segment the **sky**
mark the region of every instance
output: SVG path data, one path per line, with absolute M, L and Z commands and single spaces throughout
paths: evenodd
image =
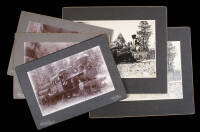
M 91 20 L 87 21 L 75 21 L 78 22 L 84 22 L 84 23 L 96 26 L 98 26 L 106 28 L 113 29 L 114 31 L 112 39 L 113 39 L 112 41 L 116 39 L 119 33 L 122 33 L 123 37 L 125 38 L 126 42 L 132 41 L 132 39 L 131 35 L 136 34 L 136 33 L 139 29 L 138 28 L 139 22 L 142 20 Z M 155 20 L 144 20 L 146 21 L 150 24 L 152 29 L 152 33 L 149 40 L 150 40 L 149 43 L 151 49 L 155 49 L 155 31 Z

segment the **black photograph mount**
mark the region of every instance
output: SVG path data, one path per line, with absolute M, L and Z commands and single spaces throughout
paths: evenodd
M 104 22 L 100 24 L 103 27 L 107 26 L 114 30 L 113 40 L 113 44 L 115 44 L 115 47 L 111 48 L 114 58 L 119 58 L 119 62 L 118 69 L 128 93 L 167 93 L 167 57 L 166 59 L 167 51 L 167 9 L 166 7 L 146 6 L 148 7 L 122 6 L 107 6 L 105 7 L 63 7 L 62 14 L 63 19 L 71 20 L 81 22 L 92 25 L 99 26 L 99 21 Z M 125 74 L 133 73 L 133 76 L 139 71 L 144 77 L 139 76 L 139 78 L 135 77 L 128 76 Z M 145 31 L 147 30 L 146 34 L 147 38 L 141 37 L 145 27 L 146 25 Z M 148 43 L 156 43 L 150 47 L 155 49 L 153 50 L 147 48 Z M 155 74 L 154 77 L 145 77 L 146 72 L 147 74 L 151 73 Z M 120 62 L 121 60 L 126 61 L 127 67 L 128 68 L 124 67 L 124 62 Z M 134 32 L 127 35 L 128 29 L 130 32 L 133 28 Z M 155 61 L 154 62 L 150 59 L 152 55 Z M 115 35 L 115 32 L 118 32 L 118 36 Z M 127 32 L 123 30 L 127 27 Z M 117 59 L 115 59 L 115 62 L 118 63 Z M 151 67 L 155 66 L 155 70 Z M 149 37 L 153 37 L 152 38 L 148 40 Z M 155 36 L 155 42 L 153 38 Z M 143 60 L 145 57 L 146 61 Z M 151 29 L 147 27 L 152 27 Z M 129 58 L 127 61 L 127 56 Z M 134 43 L 134 49 L 133 45 Z
M 183 96 L 176 99 L 176 97 L 172 98 L 169 96 L 165 97 L 165 99 L 162 98 L 158 99 L 150 100 L 123 101 L 117 102 L 108 106 L 106 106 L 97 110 L 90 112 L 90 118 L 111 118 L 132 117 L 157 116 L 179 115 L 183 115 L 194 114 L 195 112 L 194 96 L 193 83 L 192 59 L 191 46 L 191 31 L 189 27 L 177 27 L 172 28 L 168 28 L 168 36 L 169 42 L 171 41 L 180 42 L 181 60 L 178 61 L 181 62 L 182 76 L 182 82 L 181 87 L 179 87 L 180 97 L 181 95 Z M 163 97 L 163 95 L 152 95 L 155 96 Z M 179 88 L 177 87 L 171 87 L 175 90 L 174 88 Z M 143 100 L 145 96 L 145 94 L 143 94 Z M 175 93 L 173 92 L 172 92 L 173 95 Z

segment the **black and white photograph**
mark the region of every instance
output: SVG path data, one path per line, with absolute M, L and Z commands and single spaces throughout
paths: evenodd
M 191 31 L 190 27 L 173 27 L 168 29 L 167 53 L 166 59 L 167 61 L 167 93 L 145 93 L 141 94 L 135 93 L 128 93 L 128 98 L 116 103 L 114 103 L 109 106 L 103 107 L 90 112 L 90 118 L 110 118 L 133 117 L 139 117 L 158 116 L 181 115 L 190 115 L 195 113 L 194 91 L 193 87 L 192 66 L 191 41 Z
M 28 76 L 38 103 L 40 109 L 43 117 L 45 116 L 63 109 L 80 103 L 96 97 L 107 93 L 115 90 L 115 89 L 106 65 L 101 51 L 99 46 L 86 50 L 68 57 L 49 64 L 43 66 L 28 72 Z
M 137 93 L 137 94 L 156 93 L 167 93 L 167 32 L 167 8 L 163 6 L 116 6 L 98 7 L 91 7 L 93 8 L 77 7 L 76 8 L 70 7 L 63 7 L 62 14 L 62 18 L 64 19 L 96 26 L 100 26 L 105 28 L 109 28 L 113 30 L 113 35 L 111 39 L 111 43 L 109 45 L 114 57 L 121 78 L 125 85 L 127 89 L 128 93 L 132 94 Z
M 181 60 L 181 56 L 180 41 L 168 41 L 168 91 L 169 93 L 173 93 L 175 97 L 182 98 L 183 98 L 182 85 L 182 75 Z
M 181 52 L 180 41 L 168 41 L 168 48 L 167 53 L 168 53 L 167 57 L 168 63 L 168 70 L 167 89 L 167 93 L 165 94 L 129 94 L 127 98 L 121 101 L 133 101 L 150 100 L 160 100 L 179 99 L 183 99 L 183 94 L 182 77 L 181 59 Z
M 78 43 L 79 42 L 25 42 L 24 45 L 24 54 L 25 52 L 24 58 L 24 62 L 26 63 L 30 61 L 34 60 L 47 55 L 63 49 L 71 46 Z
M 121 78 L 156 78 L 156 43 L 155 24 L 155 20 L 102 20 L 104 21 L 98 20 L 92 21 L 88 20 L 84 21 L 76 21 L 79 22 L 83 22 L 87 24 L 91 24 L 97 26 L 101 26 L 106 28 L 110 28 L 114 30 L 110 46 L 112 52 L 119 71 L 120 73 Z

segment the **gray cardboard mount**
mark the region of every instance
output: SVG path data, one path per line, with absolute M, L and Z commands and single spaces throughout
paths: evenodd
M 166 7 L 154 6 L 107 6 L 103 7 L 63 7 L 62 14 L 63 19 L 83 21 L 86 20 L 155 20 L 156 22 L 156 71 L 157 73 L 156 78 L 122 78 L 122 82 L 123 81 L 128 93 L 166 93 L 167 91 L 167 57 L 166 59 L 167 53 L 167 44 L 166 46 L 167 40 L 167 9 Z
M 81 33 L 98 33 L 100 34 L 105 33 L 109 35 L 111 37 L 113 31 L 109 29 L 99 27 L 95 26 L 87 25 L 88 24 L 77 23 L 70 21 L 57 18 L 43 15 L 33 13 L 22 11 L 20 15 L 19 21 L 18 24 L 17 31 L 15 32 L 26 32 L 26 31 L 28 24 L 30 21 L 48 25 L 55 27 L 62 28 L 71 31 L 75 31 Z M 13 60 L 13 56 L 14 44 L 13 46 L 9 63 L 8 67 L 7 74 L 12 76 L 14 72 Z
M 72 33 L 16 33 L 15 36 L 15 46 L 18 48 L 14 48 L 13 55 L 14 55 L 13 60 L 14 60 L 13 63 L 14 67 L 19 65 L 24 64 L 24 54 L 25 56 L 24 49 L 24 42 L 64 42 L 81 42 L 89 39 L 99 35 L 100 34 L 86 34 L 80 33 L 76 34 Z M 13 88 L 13 98 L 16 99 L 23 99 L 25 98 L 22 91 L 19 83 L 15 72 L 14 71 Z
M 179 99 L 159 100 L 137 101 L 121 101 L 99 109 L 94 111 L 90 112 L 90 118 L 112 118 L 127 117 L 156 116 L 177 115 L 194 114 L 195 112 L 194 98 L 193 83 L 193 78 L 192 63 L 191 42 L 191 31 L 189 27 L 180 27 L 175 28 L 168 28 L 168 40 L 171 41 L 180 41 L 181 49 L 182 76 L 183 90 L 183 99 Z
M 125 89 L 121 80 L 115 63 L 111 52 L 108 45 L 108 39 L 106 35 L 101 35 L 96 37 L 67 48 L 64 49 L 54 53 L 30 62 L 17 66 L 15 69 L 24 94 L 28 103 L 30 110 L 36 125 L 38 129 L 41 129 L 57 123 L 71 118 L 90 111 L 112 103 L 122 99 L 126 98 L 126 94 Z M 48 115 L 44 116 L 42 116 L 35 96 L 29 79 L 28 76 L 27 72 L 37 68 L 56 61 L 67 57 L 91 48 L 96 47 L 96 46 L 100 46 L 100 47 L 112 81 L 115 88 L 114 90 L 105 94 L 80 103 Z M 63 37 L 63 41 L 67 41 L 68 40 Z

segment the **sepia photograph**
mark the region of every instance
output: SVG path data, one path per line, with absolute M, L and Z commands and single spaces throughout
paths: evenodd
M 43 66 L 33 70 L 27 72 L 31 84 L 41 112 L 43 117 L 45 116 L 63 109 L 83 102 L 115 90 L 113 83 L 111 79 L 110 74 L 106 65 L 104 59 L 103 55 L 99 46 L 97 46 L 81 52 L 60 60 L 54 62 Z
M 43 24 L 36 22 L 30 21 L 29 20 L 28 25 L 26 29 L 26 32 L 32 32 L 47 33 L 78 33 L 77 31 L 73 31 L 62 28 L 57 27 L 45 24 Z
M 120 73 L 121 78 L 156 78 L 156 41 L 155 24 L 155 20 L 105 20 L 101 21 L 97 20 L 98 21 L 81 21 L 87 24 L 91 24 L 97 26 L 101 26 L 106 28 L 110 28 L 114 30 L 110 46 L 112 52 L 119 71 Z
M 25 52 L 24 58 L 24 62 L 26 63 L 30 61 L 34 60 L 47 55 L 63 49 L 71 46 L 78 43 L 79 42 L 24 42 L 24 54 Z
M 182 76 L 181 58 L 181 56 L 180 41 L 168 41 L 167 52 L 168 68 L 167 68 L 168 73 L 167 86 L 167 93 L 165 94 L 129 94 L 127 98 L 121 101 L 133 101 L 150 100 L 160 100 L 177 99 L 183 99 L 183 93 Z

